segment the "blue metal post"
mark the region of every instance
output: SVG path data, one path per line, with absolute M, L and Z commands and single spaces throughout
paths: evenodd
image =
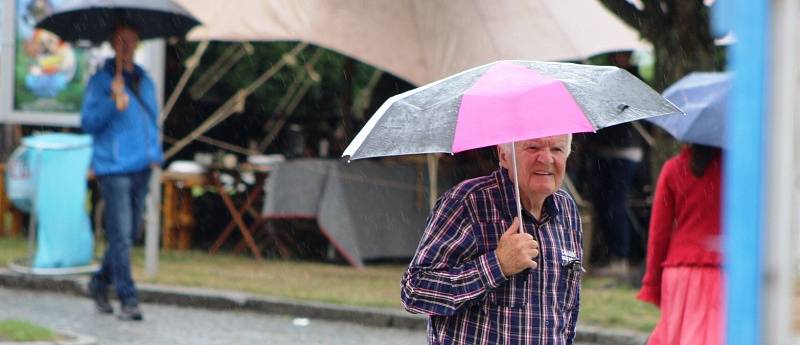
M 762 235 L 764 231 L 763 212 L 765 189 L 763 169 L 766 165 L 765 159 L 764 126 L 767 109 L 768 89 L 768 72 L 769 2 L 765 0 L 730 0 L 716 2 L 713 11 L 714 24 L 718 32 L 733 31 L 736 41 L 728 51 L 729 67 L 735 75 L 728 119 L 727 148 L 724 166 L 724 198 L 723 213 L 727 319 L 726 324 L 726 344 L 756 345 L 761 342 L 761 333 L 765 326 L 761 324 L 762 244 Z

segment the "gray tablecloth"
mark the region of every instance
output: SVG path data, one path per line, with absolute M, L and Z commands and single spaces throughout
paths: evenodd
M 362 266 L 364 260 L 379 259 L 399 259 L 412 257 L 422 233 L 428 214 L 428 182 L 427 169 L 424 165 L 366 160 L 349 163 L 336 160 L 300 159 L 282 163 L 274 169 L 266 185 L 266 199 L 263 212 L 266 218 L 315 218 L 321 230 L 345 259 L 355 266 Z M 439 186 L 448 187 L 453 183 L 446 178 L 439 178 Z

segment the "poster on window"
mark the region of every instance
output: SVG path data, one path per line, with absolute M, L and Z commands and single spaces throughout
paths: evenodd
M 72 43 L 63 41 L 56 35 L 48 31 L 35 28 L 37 22 L 51 13 L 56 7 L 70 0 L 2 0 L 4 9 L 2 24 L 4 36 L 0 72 L 3 104 L 0 108 L 0 121 L 13 123 L 67 126 L 75 126 L 79 124 L 79 117 L 85 85 L 90 77 L 102 64 L 108 58 L 113 57 L 113 51 L 107 43 L 97 47 L 82 47 Z M 163 41 L 153 40 L 140 45 L 135 57 L 136 61 L 146 69 L 156 83 L 160 94 L 163 78 Z

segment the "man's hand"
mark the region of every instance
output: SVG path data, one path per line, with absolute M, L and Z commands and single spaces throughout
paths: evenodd
M 121 111 L 126 109 L 129 101 L 127 93 L 125 91 L 125 85 L 124 80 L 122 76 L 118 74 L 114 78 L 111 85 L 112 94 L 112 98 L 115 100 L 117 109 Z
M 533 236 L 527 233 L 519 233 L 520 224 L 519 219 L 515 217 L 512 224 L 501 237 L 495 252 L 502 272 L 505 277 L 509 277 L 528 268 L 535 268 L 539 266 L 533 259 L 539 256 L 539 243 L 533 239 Z

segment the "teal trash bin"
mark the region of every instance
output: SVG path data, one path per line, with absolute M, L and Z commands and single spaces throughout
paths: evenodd
M 25 165 L 29 175 L 29 179 L 16 181 L 7 175 L 8 183 L 27 183 L 32 186 L 26 187 L 32 199 L 28 200 L 21 199 L 16 201 L 29 207 L 31 216 L 29 235 L 32 243 L 30 257 L 16 268 L 27 266 L 28 273 L 59 274 L 94 270 L 98 266 L 92 264 L 93 254 L 93 234 L 86 207 L 87 187 L 87 178 L 92 152 L 92 141 L 91 136 L 61 133 L 51 133 L 25 137 L 22 141 L 22 152 L 15 157 L 16 163 Z

